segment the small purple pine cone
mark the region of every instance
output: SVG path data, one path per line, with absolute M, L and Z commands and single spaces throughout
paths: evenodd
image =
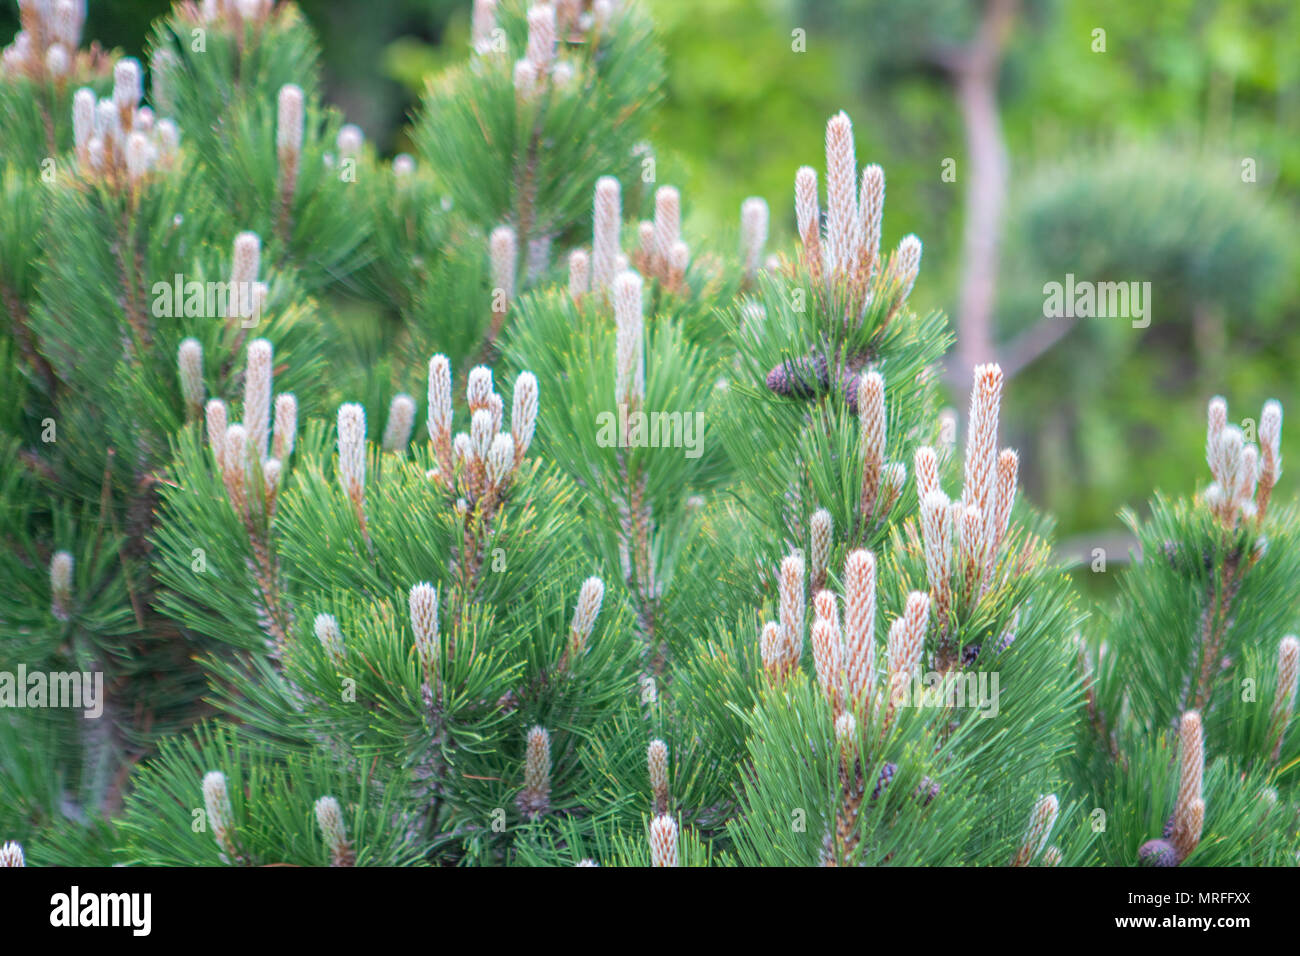
M 880 795 L 890 782 L 897 769 L 896 763 L 886 763 L 881 769 L 875 787 L 872 792 L 870 800 L 874 801 L 878 799 Z
M 818 391 L 823 391 L 830 385 L 830 369 L 826 357 L 822 354 L 814 352 L 811 361 L 813 371 L 816 380 Z
M 529 820 L 535 820 L 549 810 L 549 799 L 548 795 L 524 788 L 516 797 L 516 804 L 522 815 Z
M 843 368 L 840 372 L 840 383 L 844 393 L 848 410 L 854 414 L 858 414 L 857 400 L 861 374 L 848 368 Z
M 963 646 L 961 660 L 962 666 L 967 667 L 971 666 L 977 660 L 981 650 L 981 644 L 972 644 Z
M 796 398 L 810 398 L 822 393 L 829 383 L 829 374 L 825 358 L 819 355 L 812 358 L 789 359 L 774 367 L 768 374 L 766 380 L 767 387 L 776 394 Z
M 1146 842 L 1139 850 L 1138 862 L 1140 866 L 1151 867 L 1173 867 L 1178 865 L 1178 854 L 1172 844 L 1163 839 L 1156 839 Z
M 1168 839 L 1172 837 L 1174 826 L 1174 817 L 1172 816 L 1168 818 L 1163 827 L 1162 834 L 1165 839 Z
M 915 797 L 921 800 L 923 806 L 928 806 L 931 801 L 938 796 L 941 790 L 941 784 L 927 776 L 924 777 L 914 794 Z
M 788 367 L 790 362 L 785 362 L 770 370 L 766 378 L 766 385 L 773 393 L 788 397 L 791 393 L 790 377 Z

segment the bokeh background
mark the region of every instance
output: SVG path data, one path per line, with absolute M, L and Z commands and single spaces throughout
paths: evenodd
M 1295 373 L 1300 366 L 1297 212 L 1300 207 L 1300 5 L 1291 0 L 905 0 L 645 0 L 657 20 L 667 57 L 668 85 L 655 136 L 659 181 L 681 186 L 692 237 L 733 237 L 740 201 L 753 193 L 769 200 L 777 241 L 793 238 L 792 174 L 801 163 L 819 166 L 826 117 L 843 108 L 854 118 L 860 162 L 878 161 L 887 171 L 886 244 L 912 231 L 925 241 L 924 267 L 912 302 L 951 315 L 961 341 L 950 372 L 955 397 L 966 392 L 960 346 L 992 351 L 1013 374 L 1004 417 L 1007 441 L 1022 450 L 1022 474 L 1032 501 L 1057 515 L 1064 553 L 1085 556 L 1103 546 L 1116 561 L 1128 550 L 1116 510 L 1141 504 L 1155 488 L 1183 495 L 1208 481 L 1203 455 L 1205 401 L 1216 392 L 1228 397 L 1231 419 L 1255 418 L 1265 398 L 1279 398 L 1293 416 L 1300 415 Z M 429 73 L 466 55 L 471 0 L 305 0 L 301 4 L 322 39 L 328 95 L 385 155 L 408 149 L 405 125 Z M 1078 279 L 1152 283 L 1151 323 L 1139 330 L 1124 318 L 1044 319 L 1043 284 Z M 91 0 L 86 35 L 139 56 L 144 23 L 168 9 L 165 0 Z M 1300 428 L 1284 428 L 1284 457 L 1300 463 Z M 0 14 L 0 36 L 15 31 L 16 6 Z

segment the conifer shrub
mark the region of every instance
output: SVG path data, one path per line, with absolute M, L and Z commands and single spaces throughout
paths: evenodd
M 918 237 L 884 247 L 885 170 L 858 162 L 850 117 L 828 119 L 822 162 L 792 171 L 796 243 L 771 243 L 768 202 L 746 198 L 733 236 L 694 235 L 686 226 L 691 199 L 650 145 L 665 70 L 650 18 L 632 0 L 476 0 L 465 61 L 432 78 L 412 125 L 413 154 L 383 161 L 322 95 L 315 38 L 292 3 L 250 0 L 179 4 L 149 32 L 147 64 L 81 45 L 77 3 L 23 3 L 23 31 L 3 55 L 0 103 L 0 735 L 0 863 L 192 865 L 1291 865 L 1297 862 L 1300 519 L 1280 467 L 1281 404 L 1234 425 L 1223 397 L 1208 402 L 1207 480 L 1125 517 L 1142 550 L 1110 605 L 1084 602 L 1053 552 L 1052 522 L 1020 493 L 1021 454 L 1002 443 L 1003 370 L 993 361 L 974 368 L 963 415 L 946 407 L 939 366 L 953 339 L 946 318 L 910 306 L 923 261 Z M 84 683 L 78 709 L 59 703 L 72 675 Z

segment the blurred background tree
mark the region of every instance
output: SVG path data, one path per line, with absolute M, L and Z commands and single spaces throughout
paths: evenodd
M 1199 443 L 1199 409 L 1213 392 L 1230 391 L 1252 401 L 1293 396 L 1296 239 L 1294 227 L 1300 158 L 1295 130 L 1300 127 L 1300 13 L 1293 4 L 1256 0 L 1212 3 L 1176 0 L 1153 9 L 1112 0 L 1073 3 L 1056 0 L 930 0 L 902 5 L 875 0 L 803 1 L 792 14 L 832 45 L 879 131 L 867 151 L 889 175 L 891 211 L 903 203 L 928 241 L 922 294 L 953 315 L 968 360 L 996 357 L 1015 375 L 1009 420 L 1027 454 L 1027 483 L 1038 503 L 1056 512 L 1080 556 L 1106 546 L 1113 561 L 1127 549 L 1113 513 L 1118 501 L 1139 506 L 1143 487 L 1191 490 L 1169 453 Z M 1140 329 L 1122 318 L 1075 320 L 1044 318 L 1044 283 L 1064 282 L 1067 272 L 1081 280 L 1152 282 L 1151 325 Z M 990 118 L 960 68 L 963 58 L 1003 28 L 1007 32 L 996 82 L 997 110 Z M 989 329 L 966 327 L 990 261 L 996 263 Z M 981 171 L 976 149 L 998 150 L 985 141 L 999 131 L 1006 170 Z M 1006 174 L 1005 205 L 974 195 L 999 189 L 999 171 Z M 990 234 L 1001 236 L 1001 257 L 988 257 L 980 242 Z M 945 183 L 940 164 L 955 158 L 956 181 Z M 1001 216 L 1001 222 L 971 223 L 980 216 Z
M 910 231 L 926 237 L 924 269 L 912 301 L 917 307 L 943 309 L 959 324 L 971 313 L 971 280 L 987 280 L 988 348 L 1016 375 L 1005 419 L 1010 441 L 1024 450 L 1024 478 L 1031 498 L 1058 515 L 1068 551 L 1107 547 L 1110 560 L 1121 560 L 1128 545 L 1115 511 L 1124 504 L 1140 507 L 1154 485 L 1174 494 L 1192 490 L 1185 451 L 1199 442 L 1204 400 L 1214 392 L 1231 393 L 1236 408 L 1253 408 L 1269 397 L 1295 402 L 1294 369 L 1300 357 L 1296 223 L 1300 175 L 1300 7 L 1288 0 L 1171 0 L 1155 5 L 1118 0 L 711 0 L 704 4 L 644 0 L 662 31 L 669 79 L 654 138 L 659 180 L 682 188 L 685 217 L 722 246 L 734 242 L 741 199 L 756 192 L 772 205 L 774 241 L 793 238 L 789 177 L 795 165 L 821 163 L 807 145 L 819 142 L 825 116 L 843 107 L 857 118 L 858 157 L 886 169 L 889 201 L 883 240 L 889 248 Z M 431 69 L 461 56 L 469 39 L 470 0 L 303 1 L 302 7 L 322 39 L 327 94 L 385 155 L 409 149 L 405 123 Z M 1140 330 L 1124 319 L 1045 320 L 1043 284 L 1078 280 L 1152 282 L 1151 326 Z M 86 36 L 139 56 L 140 21 L 164 14 L 167 0 L 91 1 Z M 0 9 L 0 36 L 17 30 L 17 4 Z M 1300 431 L 1284 428 L 1284 456 L 1300 456 Z M 973 153 L 994 132 L 993 173 Z M 1001 238 L 995 257 L 981 259 L 980 236 Z

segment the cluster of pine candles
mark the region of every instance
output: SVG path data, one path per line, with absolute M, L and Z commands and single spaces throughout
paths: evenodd
M 1019 454 L 999 441 L 1004 374 L 995 362 L 974 367 L 961 461 L 933 374 L 950 340 L 942 317 L 912 311 L 923 246 L 913 234 L 883 252 L 885 171 L 857 165 L 852 122 L 841 112 L 826 124 L 824 188 L 810 165 L 793 177 L 794 253 L 769 249 L 770 207 L 760 196 L 743 200 L 735 241 L 685 235 L 682 191 L 653 183 L 654 151 L 641 134 L 662 78 L 648 24 L 634 3 L 617 0 L 475 1 L 468 64 L 431 83 L 410 154 L 380 164 L 357 128 L 319 106 L 308 32 L 292 5 L 255 0 L 185 3 L 154 33 L 149 107 L 140 63 L 77 50 L 84 11 L 74 0 L 23 3 L 23 32 L 4 53 L 4 92 L 59 105 L 60 184 L 119 295 L 94 319 L 123 353 L 107 377 L 140 403 L 103 471 L 129 458 L 129 474 L 90 493 L 122 497 L 126 586 L 141 631 L 160 621 L 210 690 L 223 724 L 185 722 L 124 760 L 131 791 L 104 816 L 125 862 L 251 865 L 294 859 L 337 866 L 423 862 L 665 866 L 740 863 L 1045 865 L 1297 862 L 1294 714 L 1300 658 L 1293 585 L 1300 563 L 1295 506 L 1271 504 L 1281 473 L 1281 405 L 1267 402 L 1251 440 L 1212 399 L 1206 448 L 1213 484 L 1134 526 L 1147 558 L 1129 571 L 1119 604 L 1092 621 L 1078 611 L 1051 553 L 1048 524 L 1018 497 Z M 99 597 L 120 583 L 94 546 L 48 547 L 27 629 L 119 662 L 93 636 L 124 627 Z M 66 274 L 53 273 L 6 312 L 27 376 L 55 384 L 27 401 L 71 409 Z M 395 317 L 396 343 L 376 370 L 328 346 L 326 293 L 360 295 Z M 646 411 L 707 416 L 707 453 L 596 441 L 596 416 L 614 408 L 625 422 Z M 216 316 L 151 311 L 145 279 L 218 275 L 229 305 Z M 951 697 L 991 671 L 1009 692 L 987 721 Z M 239 212 L 226 223 L 185 202 L 187 176 Z M 1235 666 L 1263 689 L 1254 710 L 1238 710 Z M 24 845 L 0 848 L 0 865 L 23 865 Z M 243 86 L 229 66 L 270 65 Z M 243 144 L 250 176 L 222 163 Z M 210 53 L 174 42 L 203 30 Z M 0 641 L 15 611 L 0 604 Z

